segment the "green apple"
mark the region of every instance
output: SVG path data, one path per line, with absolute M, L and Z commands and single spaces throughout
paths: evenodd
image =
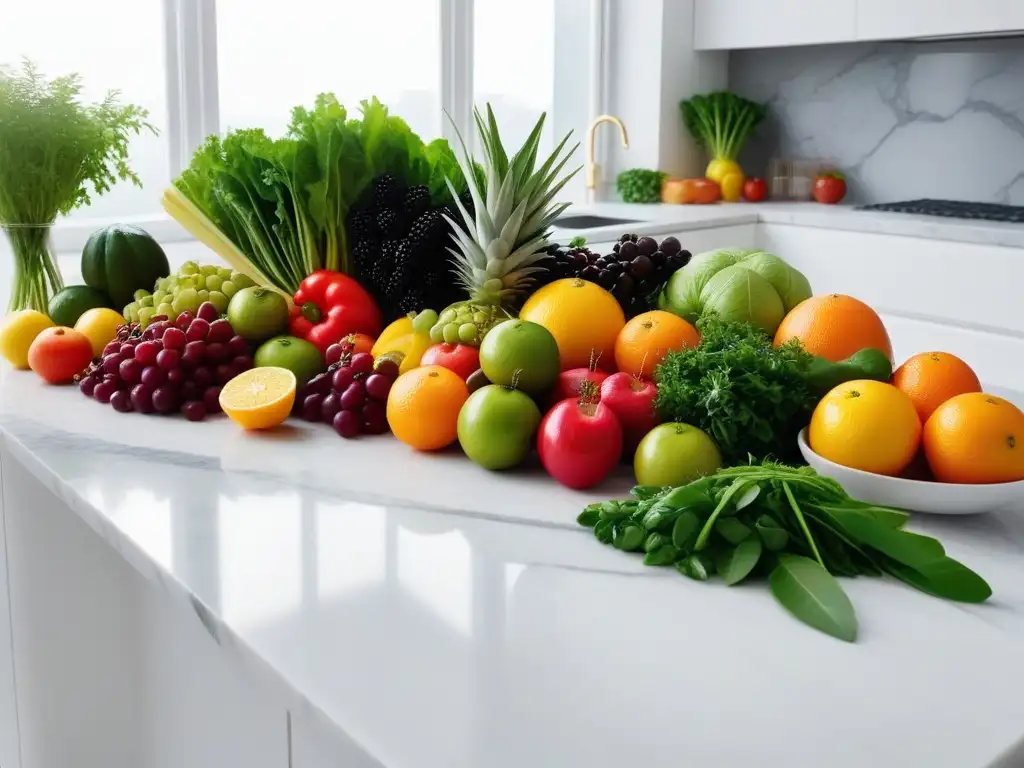
M 637 481 L 640 485 L 673 486 L 684 485 L 700 477 L 714 473 L 721 468 L 722 461 L 720 452 L 715 442 L 702 430 L 694 426 L 682 423 L 666 423 L 655 427 L 641 440 L 634 456 L 634 470 Z
M 486 469 L 497 470 L 510 468 L 522 462 L 528 454 L 533 444 L 533 438 L 541 419 L 541 413 L 532 399 L 525 392 L 491 384 L 474 391 L 464 404 L 459 414 L 457 426 L 458 437 L 463 450 L 470 459 Z

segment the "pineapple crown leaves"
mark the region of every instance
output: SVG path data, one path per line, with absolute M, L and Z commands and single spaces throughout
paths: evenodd
M 473 169 L 473 162 L 460 132 L 455 128 L 458 145 L 457 159 L 464 175 L 473 201 L 475 215 L 471 215 L 459 200 L 452 184 L 448 182 L 462 221 L 444 216 L 453 228 L 453 237 L 458 247 L 447 249 L 453 254 L 459 282 L 472 294 L 480 295 L 483 283 L 497 278 L 505 285 L 496 298 L 507 298 L 520 292 L 528 285 L 529 277 L 543 269 L 533 265 L 547 244 L 548 230 L 556 218 L 569 207 L 568 203 L 553 204 L 552 200 L 578 171 L 580 166 L 558 179 L 566 164 L 579 145 L 575 145 L 562 156 L 571 134 L 565 136 L 546 160 L 537 168 L 537 152 L 546 115 L 542 115 L 519 151 L 510 160 L 502 144 L 493 111 L 488 104 L 486 123 L 479 110 L 473 110 L 483 152 L 485 188 L 481 189 Z M 495 292 L 486 291 L 493 298 Z

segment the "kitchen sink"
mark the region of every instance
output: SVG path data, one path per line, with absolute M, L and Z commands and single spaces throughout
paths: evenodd
M 584 214 L 563 216 L 554 220 L 553 227 L 564 229 L 585 229 L 604 226 L 639 223 L 638 220 L 615 218 Z

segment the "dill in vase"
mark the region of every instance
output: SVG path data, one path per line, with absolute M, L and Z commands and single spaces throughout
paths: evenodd
M 46 313 L 49 296 L 64 285 L 49 250 L 49 231 L 56 218 L 90 202 L 90 195 L 103 195 L 119 180 L 129 180 L 139 187 L 142 183 L 126 163 L 130 138 L 145 129 L 157 132 L 146 120 L 147 112 L 138 106 L 118 104 L 117 92 L 110 92 L 102 102 L 87 105 L 80 101 L 81 84 L 77 74 L 47 79 L 26 59 L 19 71 L 0 67 L 0 225 L 10 241 L 14 259 L 14 275 L 9 310 L 30 308 Z

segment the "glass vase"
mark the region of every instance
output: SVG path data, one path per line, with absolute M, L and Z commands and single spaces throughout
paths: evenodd
M 63 287 L 63 281 L 50 249 L 50 225 L 7 225 L 2 227 L 10 243 L 14 265 L 12 285 L 8 311 L 33 309 L 46 313 L 51 295 Z

